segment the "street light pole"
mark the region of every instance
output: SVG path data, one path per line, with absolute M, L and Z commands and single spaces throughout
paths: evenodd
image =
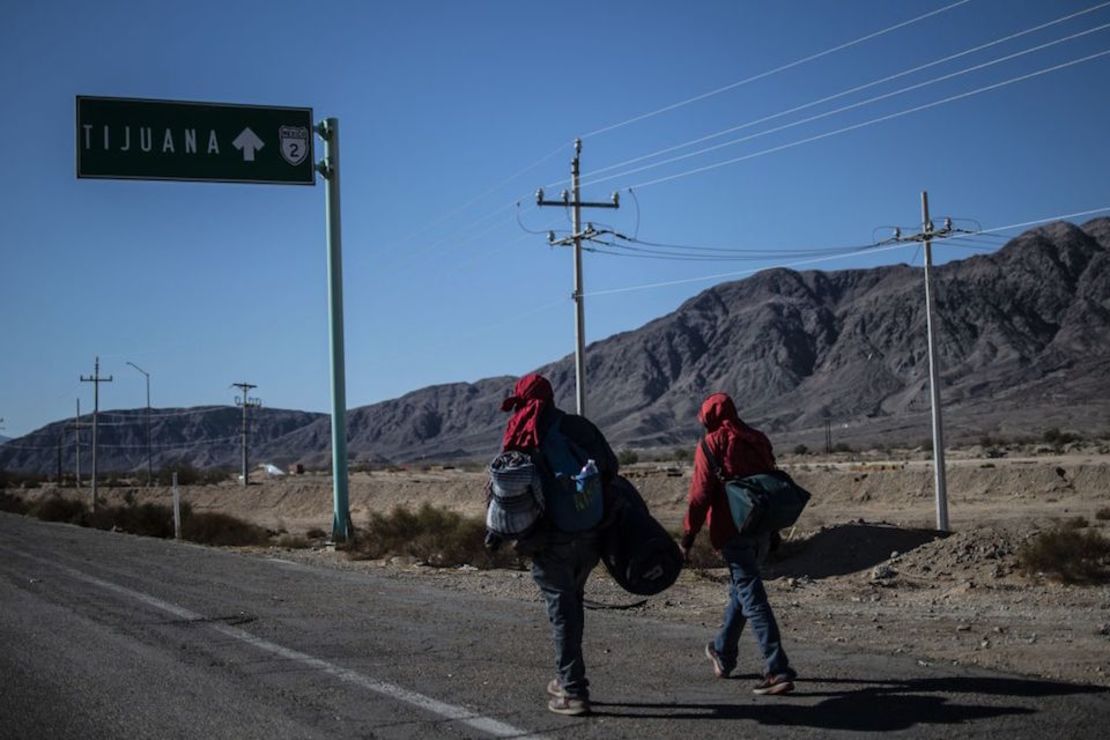
M 145 371 L 132 362 L 128 361 L 126 363 L 144 375 L 146 383 L 146 426 L 148 469 L 148 488 L 152 485 L 153 476 L 152 471 L 152 454 L 151 437 L 150 416 L 151 412 L 150 391 L 150 374 Z

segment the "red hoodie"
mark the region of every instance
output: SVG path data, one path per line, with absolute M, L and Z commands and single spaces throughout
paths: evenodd
M 771 443 L 764 434 L 741 421 L 731 398 L 725 393 L 714 393 L 705 400 L 699 413 L 699 419 L 707 430 L 705 442 L 722 467 L 725 478 L 737 478 L 774 470 L 776 465 Z M 699 444 L 695 452 L 694 469 L 688 495 L 688 507 L 684 522 L 683 543 L 690 547 L 708 516 L 710 538 L 713 548 L 720 549 L 738 533 L 730 513 L 723 483 L 717 476 Z

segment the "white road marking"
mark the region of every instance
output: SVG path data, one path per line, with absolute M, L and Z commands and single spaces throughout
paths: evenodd
M 220 633 L 285 659 L 299 663 L 341 680 L 411 705 L 453 721 L 459 722 L 494 737 L 511 737 L 531 740 L 542 737 L 503 722 L 404 688 L 357 672 L 263 639 L 238 628 L 216 622 L 206 622 L 207 626 Z M 59 569 L 72 577 L 103 589 L 117 593 L 184 620 L 204 621 L 203 615 L 157 598 L 93 576 L 61 564 L 7 548 L 0 548 L 10 553 Z

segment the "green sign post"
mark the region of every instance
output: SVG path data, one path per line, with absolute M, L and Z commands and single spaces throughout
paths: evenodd
M 315 179 L 313 113 L 311 108 L 268 107 L 244 105 L 80 96 L 76 98 L 76 131 L 77 177 L 82 178 L 145 179 L 314 185 Z
M 326 180 L 327 254 L 332 400 L 333 499 L 334 509 L 332 540 L 337 543 L 349 541 L 354 534 L 349 512 L 342 281 L 340 198 L 339 119 L 330 117 L 313 126 L 313 109 L 80 96 L 76 97 L 76 161 L 78 178 L 166 180 L 314 185 L 317 171 Z M 325 157 L 316 163 L 313 146 L 316 134 L 325 141 Z

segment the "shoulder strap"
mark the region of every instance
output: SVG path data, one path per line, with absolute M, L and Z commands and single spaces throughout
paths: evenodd
M 721 480 L 724 480 L 723 470 L 720 463 L 716 457 L 711 451 L 707 442 L 706 438 L 703 437 L 700 443 L 701 449 L 716 477 Z

